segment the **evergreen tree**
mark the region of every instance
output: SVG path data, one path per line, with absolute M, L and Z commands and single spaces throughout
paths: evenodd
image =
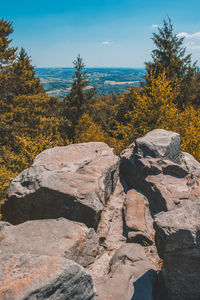
M 67 122 L 67 125 L 70 137 L 72 140 L 74 137 L 75 131 L 75 127 L 77 124 L 81 116 L 85 111 L 88 104 L 94 96 L 96 93 L 96 88 L 94 87 L 90 88 L 89 85 L 90 82 L 89 77 L 86 71 L 84 71 L 85 64 L 83 63 L 83 59 L 78 55 L 76 60 L 73 62 L 75 70 L 74 76 L 73 77 L 73 81 L 70 93 L 64 99 L 64 116 Z
M 8 37 L 13 31 L 12 23 L 7 21 L 3 19 L 0 19 L 0 70 L 4 67 L 9 65 L 12 64 L 16 57 L 16 52 L 17 48 L 13 47 L 10 47 L 10 43 L 12 42 L 12 39 L 9 40 Z
M 12 41 L 12 39 L 9 39 L 9 35 L 13 33 L 13 30 L 12 23 L 7 21 L 3 19 L 0 19 L 0 98 L 3 99 L 8 99 L 10 95 L 10 87 L 12 84 L 12 65 L 16 58 L 16 54 L 17 48 L 10 46 L 10 44 Z
M 14 83 L 13 88 L 13 92 L 14 96 L 25 95 L 31 95 L 40 93 L 44 92 L 44 90 L 40 83 L 40 79 L 35 77 L 35 72 L 34 68 L 31 64 L 31 60 L 24 49 L 25 48 L 21 48 L 19 55 L 16 62 L 14 63 L 13 68 L 13 79 Z
M 157 48 L 152 51 L 152 56 L 153 62 L 145 62 L 146 68 L 146 85 L 149 86 L 151 85 L 151 71 L 158 73 L 156 74 L 161 74 L 165 70 L 167 78 L 171 80 L 173 86 L 175 85 L 178 79 L 181 89 L 181 91 L 177 101 L 180 107 L 181 106 L 186 103 L 190 102 L 192 92 L 191 88 L 191 82 L 194 80 L 196 71 L 196 63 L 192 64 L 191 58 L 191 54 L 186 55 L 186 49 L 183 45 L 184 37 L 179 37 L 173 33 L 173 26 L 169 17 L 168 21 L 164 20 L 163 26 L 158 28 L 159 33 L 153 33 L 153 37 L 152 39 Z

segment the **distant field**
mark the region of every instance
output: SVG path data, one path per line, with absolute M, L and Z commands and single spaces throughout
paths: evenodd
M 91 80 L 90 86 L 96 86 L 98 94 L 103 94 L 122 93 L 132 85 L 136 86 L 140 86 L 140 82 L 144 81 L 145 69 L 115 68 L 85 68 Z M 72 78 L 74 74 L 74 68 L 36 68 L 36 74 L 40 79 L 43 86 L 47 93 L 52 96 L 62 97 L 68 94 L 70 90 L 72 82 Z

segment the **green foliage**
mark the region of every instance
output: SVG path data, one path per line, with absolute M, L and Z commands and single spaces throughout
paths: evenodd
M 19 55 L 16 62 L 13 65 L 13 87 L 12 92 L 14 96 L 25 95 L 32 95 L 44 92 L 43 88 L 40 83 L 39 79 L 35 77 L 35 72 L 34 68 L 31 64 L 31 61 L 24 48 L 21 48 Z
M 96 124 L 100 125 L 103 130 L 104 131 L 110 135 L 111 131 L 115 125 L 115 121 L 118 113 L 118 105 L 120 100 L 120 96 L 115 94 L 110 95 L 100 96 L 95 97 L 90 101 L 85 109 L 85 111 Z
M 164 20 L 163 26 L 158 28 L 158 33 L 153 33 L 153 37 L 152 39 L 156 47 L 152 52 L 152 62 L 146 62 L 146 85 L 149 86 L 151 85 L 151 74 L 152 70 L 157 74 L 161 73 L 165 70 L 167 78 L 171 80 L 172 87 L 178 80 L 180 84 L 180 93 L 178 98 L 176 99 L 180 107 L 187 103 L 191 103 L 191 96 L 192 92 L 191 85 L 195 78 L 196 70 L 196 63 L 192 64 L 191 59 L 191 54 L 186 55 L 186 49 L 183 45 L 184 37 L 179 37 L 173 33 L 173 26 L 169 18 L 168 21 Z
M 85 66 L 81 57 L 78 55 L 77 59 L 74 61 L 75 73 L 73 77 L 73 81 L 70 94 L 64 98 L 64 116 L 67 121 L 66 125 L 67 129 L 67 132 L 69 132 L 70 138 L 73 139 L 74 137 L 75 131 L 75 127 L 77 124 L 81 116 L 84 112 L 87 106 L 90 101 L 94 96 L 96 94 L 96 90 L 95 88 L 91 88 L 89 87 L 89 83 L 90 81 L 86 71 L 83 70 Z
M 8 37 L 13 31 L 12 23 L 7 21 L 3 19 L 0 19 L 0 71 L 2 71 L 2 68 L 11 64 L 12 64 L 16 57 L 16 54 L 17 48 L 13 47 L 10 47 L 10 44 L 12 41 L 13 40 L 8 38 Z
M 45 149 L 51 147 L 65 145 L 69 143 L 68 139 L 61 134 L 62 118 L 57 118 L 55 109 L 57 105 L 51 106 L 53 100 L 43 93 L 38 95 L 28 96 L 23 95 L 15 98 L 8 103 L 0 99 L 0 106 L 3 108 L 0 113 L 0 160 L 2 164 L 1 172 L 4 174 L 0 178 L 0 189 L 2 193 L 2 197 L 5 198 L 5 191 L 11 179 L 18 173 L 31 165 L 35 156 Z M 51 112 L 53 108 L 55 112 Z
M 60 101 L 54 98 L 50 98 L 44 91 L 39 80 L 35 76 L 35 72 L 30 59 L 24 49 L 22 48 L 16 60 L 16 48 L 10 46 L 11 41 L 7 38 L 13 31 L 11 23 L 0 19 L 0 108 L 0 176 L 0 204 L 5 200 L 6 190 L 11 180 L 20 172 L 31 165 L 35 156 L 45 149 L 51 147 L 65 145 L 70 143 L 63 131 L 63 120 L 61 116 L 62 106 Z
M 16 58 L 16 54 L 17 48 L 9 46 L 13 39 L 9 39 L 9 35 L 13 32 L 13 28 L 11 23 L 3 19 L 0 19 L 0 99 L 8 99 L 11 93 L 10 88 L 12 84 L 12 65 Z

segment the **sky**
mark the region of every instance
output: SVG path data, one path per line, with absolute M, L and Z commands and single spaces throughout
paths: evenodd
M 166 1 L 158 0 L 67 0 L 11 0 L 1 2 L 0 17 L 13 22 L 14 32 L 12 35 L 13 44 L 20 48 L 24 47 L 28 54 L 32 59 L 32 64 L 37 67 L 72 67 L 74 58 L 75 59 L 79 53 L 87 67 L 114 67 L 143 68 L 145 61 L 151 60 L 151 51 L 155 48 L 152 39 L 151 41 L 152 33 L 158 30 L 157 26 L 162 26 L 163 20 L 170 17 L 174 26 L 174 33 L 178 34 L 185 37 L 184 46 L 187 47 L 187 53 L 192 53 L 193 62 L 197 60 L 200 66 L 200 20 L 199 16 L 200 6 L 200 0 L 168 0 Z

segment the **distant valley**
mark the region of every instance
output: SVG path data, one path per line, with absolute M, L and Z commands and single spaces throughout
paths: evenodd
M 145 69 L 118 68 L 85 68 L 85 72 L 86 70 L 90 79 L 90 86 L 97 86 L 97 94 L 102 95 L 116 93 L 122 93 L 132 85 L 136 86 L 140 86 L 140 82 L 144 81 Z M 69 92 L 71 88 L 72 80 L 74 73 L 74 68 L 36 68 L 36 73 L 37 77 L 39 77 L 44 88 L 47 93 L 52 96 L 60 97 L 66 96 Z

